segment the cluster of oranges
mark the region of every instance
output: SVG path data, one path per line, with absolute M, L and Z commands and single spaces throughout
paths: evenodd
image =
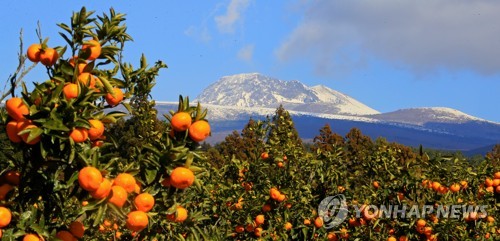
M 440 194 L 445 194 L 450 191 L 453 193 L 456 193 L 468 187 L 468 183 L 464 180 L 459 183 L 454 183 L 452 184 L 448 187 L 444 185 L 437 181 L 433 181 L 426 179 L 422 181 L 422 186 L 425 188 L 431 189 Z
M 20 173 L 16 171 L 12 170 L 5 173 L 5 174 L 0 177 L 0 201 L 3 201 L 7 196 L 9 192 L 13 190 L 16 186 L 19 186 L 20 182 Z M 0 239 L 2 236 L 2 228 L 7 227 L 10 223 L 12 218 L 12 214 L 10 210 L 4 206 L 0 206 Z
M 484 187 L 486 191 L 486 192 L 500 194 L 500 172 L 495 172 L 497 173 L 494 173 L 493 177 L 489 178 L 491 177 L 486 178 L 484 183 Z
M 204 120 L 197 120 L 193 121 L 190 113 L 183 111 L 174 114 L 170 120 L 172 129 L 170 135 L 175 137 L 175 133 L 187 131 L 190 139 L 196 142 L 201 142 L 205 140 L 209 136 L 211 132 L 210 126 L 208 122 Z

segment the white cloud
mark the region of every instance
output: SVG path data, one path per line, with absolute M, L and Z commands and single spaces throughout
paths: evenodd
M 469 1 L 465 0 L 402 1 L 398 0 L 353 0 L 349 1 L 333 0 L 318 0 L 309 2 L 306 6 L 302 21 L 275 52 L 279 60 L 286 61 L 303 58 L 314 60 L 317 72 L 326 74 L 333 69 L 339 69 L 361 63 L 367 58 L 374 57 L 410 68 L 419 74 L 442 69 L 454 70 L 465 69 L 488 75 L 500 73 L 500 1 L 484 0 Z
M 240 19 L 241 21 L 242 15 L 243 13 L 248 6 L 249 4 L 249 0 L 231 0 L 224 15 L 215 16 L 215 21 L 217 25 L 218 30 L 223 33 L 233 33 L 235 29 L 234 28 L 235 23 L 237 23 Z
M 205 43 L 209 42 L 212 38 L 206 26 L 202 26 L 201 29 L 195 26 L 191 26 L 185 30 L 184 33 L 186 35 L 204 43 Z
M 252 44 L 245 46 L 239 50 L 237 55 L 239 59 L 247 62 L 251 62 L 253 58 L 254 49 L 254 45 Z

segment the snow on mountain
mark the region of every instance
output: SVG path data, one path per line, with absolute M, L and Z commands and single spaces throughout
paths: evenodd
M 203 103 L 224 106 L 251 107 L 260 107 L 275 108 L 282 103 L 287 110 L 303 111 L 326 114 L 361 115 L 365 115 L 378 114 L 379 112 L 344 94 L 324 86 L 319 86 L 309 87 L 296 80 L 288 81 L 281 80 L 269 77 L 256 73 L 250 73 L 222 77 L 221 79 L 206 88 L 196 99 Z
M 427 123 L 464 123 L 474 121 L 485 122 L 489 122 L 485 120 L 477 117 L 475 117 L 467 114 L 455 109 L 444 107 L 422 107 L 416 108 L 402 109 L 392 112 L 368 116 L 372 118 L 385 121 L 403 123 L 417 125 L 423 125 Z

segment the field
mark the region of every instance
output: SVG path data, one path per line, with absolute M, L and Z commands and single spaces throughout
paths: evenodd
M 53 46 L 40 35 L 40 43 L 29 43 L 19 56 L 19 68 L 10 78 L 10 85 L 1 99 L 6 101 L 0 113 L 0 240 L 43 240 L 315 240 L 500 240 L 500 144 L 483 158 L 470 160 L 460 156 L 430 153 L 380 139 L 372 140 L 355 128 L 344 136 L 333 133 L 329 126 L 324 126 L 310 144 L 303 144 L 288 112 L 280 106 L 274 115 L 264 120 L 250 120 L 241 132 L 235 132 L 213 147 L 204 143 L 210 132 L 210 117 L 201 104 L 192 105 L 187 98 L 180 97 L 178 108 L 160 120 L 150 95 L 160 70 L 167 66 L 160 61 L 149 66 L 144 55 L 137 66 L 122 62 L 121 55 L 131 37 L 126 32 L 124 15 L 113 11 L 97 16 L 84 8 L 72 15 L 71 23 L 59 24 L 66 46 Z M 31 68 L 46 68 L 48 76 L 29 89 L 23 79 Z M 125 106 L 125 112 L 114 111 L 113 106 Z

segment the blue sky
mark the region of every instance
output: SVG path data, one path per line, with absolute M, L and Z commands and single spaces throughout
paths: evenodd
M 118 12 L 127 14 L 128 33 L 135 39 L 125 49 L 125 60 L 136 65 L 142 52 L 150 61 L 162 60 L 170 66 L 161 72 L 153 97 L 158 100 L 175 101 L 180 94 L 194 98 L 207 86 L 223 76 L 241 73 L 255 72 L 285 80 L 299 80 L 309 86 L 322 84 L 351 96 L 381 112 L 393 111 L 401 108 L 439 106 L 449 107 L 489 120 L 500 122 L 500 14 L 500 2 L 485 0 L 472 1 L 462 0 L 409 1 L 391 0 L 355 0 L 351 1 L 331 0 L 258 1 L 254 0 L 187 1 L 86 1 L 85 6 L 99 14 L 107 12 L 111 6 Z M 50 37 L 49 44 L 54 46 L 65 44 L 58 34 L 56 23 L 68 22 L 72 12 L 83 7 L 74 1 L 8 1 L 2 1 L 4 11 L 0 18 L 3 60 L 0 66 L 0 81 L 4 82 L 16 68 L 20 28 L 24 31 L 23 38 L 26 46 L 37 41 L 35 30 L 39 20 L 44 37 Z M 43 68 L 38 68 L 27 76 L 27 82 L 44 80 Z

